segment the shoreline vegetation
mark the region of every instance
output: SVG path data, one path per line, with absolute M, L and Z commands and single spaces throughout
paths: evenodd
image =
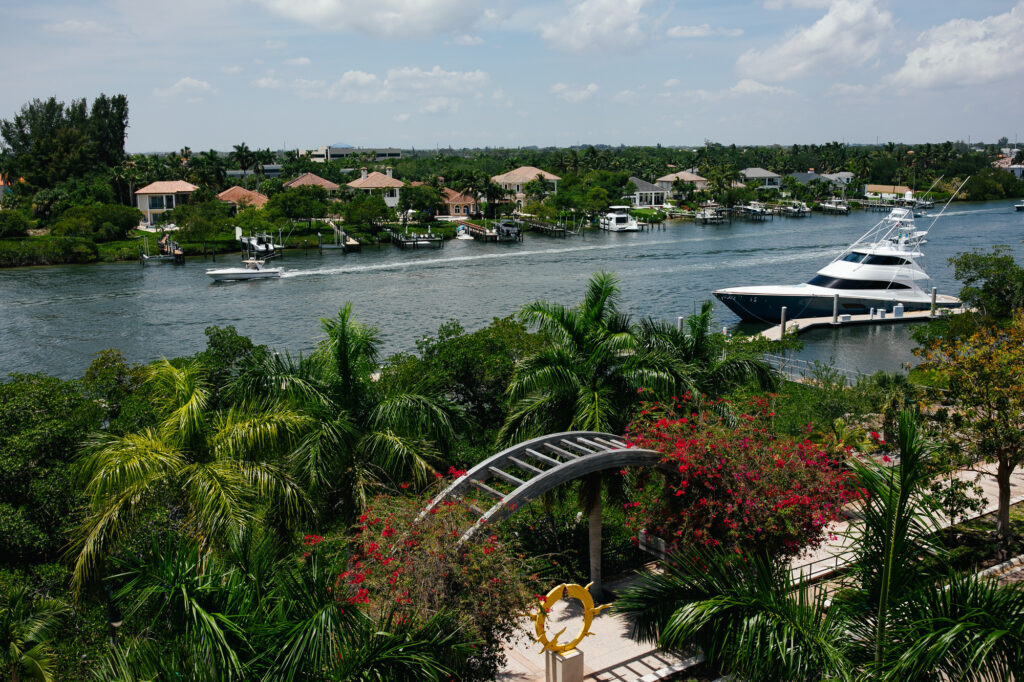
M 950 566 L 969 589 L 973 565 L 1019 549 L 1020 518 L 1007 504 L 989 521 L 942 532 L 942 543 L 927 542 L 928 517 L 888 519 L 886 514 L 934 510 L 956 520 L 980 510 L 978 486 L 954 473 L 983 460 L 1011 473 L 1024 455 L 1012 439 L 1021 433 L 1024 353 L 1024 270 L 999 250 L 961 255 L 955 265 L 973 312 L 932 323 L 918 335 L 928 385 L 883 372 L 850 384 L 836 371 L 821 365 L 809 382 L 785 384 L 760 358 L 778 343 L 712 332 L 710 301 L 677 328 L 624 311 L 615 275 L 595 273 L 574 307 L 537 300 L 475 332 L 451 320 L 417 341 L 415 352 L 380 356 L 378 333 L 347 304 L 322 323 L 321 340 L 307 357 L 259 346 L 230 327 L 208 327 L 206 348 L 191 356 L 131 365 L 115 350 L 100 352 L 79 380 L 15 373 L 0 383 L 0 464 L 7 481 L 0 498 L 0 614 L 16 623 L 46 619 L 46 629 L 17 630 L 55 679 L 346 679 L 361 670 L 382 679 L 490 680 L 504 663 L 503 647 L 522 627 L 518 620 L 553 583 L 592 582 L 641 570 L 653 558 L 637 548 L 639 530 L 656 529 L 679 562 L 701 561 L 735 577 L 731 584 L 700 584 L 700 590 L 757 595 L 750 608 L 812 608 L 765 594 L 789 559 L 826 541 L 829 525 L 864 504 L 880 528 L 914 528 L 914 537 L 894 536 L 904 566 L 917 567 L 911 591 L 893 590 L 884 603 L 894 614 L 941 594 Z M 666 469 L 626 468 L 572 481 L 458 548 L 457 537 L 480 516 L 473 504 L 441 504 L 422 522 L 418 512 L 455 478 L 513 442 L 567 429 L 609 432 L 663 453 Z M 996 670 L 1009 656 L 1024 653 L 1024 589 L 984 585 L 987 602 L 965 605 L 1006 624 L 996 653 L 972 660 L 972 669 Z M 644 611 L 643 639 L 656 640 L 686 589 L 659 598 L 658 573 L 645 572 L 640 586 L 618 596 L 617 609 Z M 734 656 L 730 645 L 701 629 L 689 631 L 719 673 L 788 665 L 767 654 Z M 920 633 L 889 637 L 876 633 L 891 651 L 880 662 L 901 671 Z M 834 608 L 879 602 L 854 569 Z M 896 490 L 913 502 L 888 508 L 885 493 L 904 466 L 914 480 Z M 875 566 L 878 548 L 865 545 L 861 567 Z M 840 664 L 862 666 L 853 647 Z M 17 659 L 12 670 L 28 671 L 34 661 Z M 793 654 L 816 656 L 799 641 Z M 994 393 L 1014 401 L 984 402 Z M 1013 419 L 992 419 L 1002 409 Z
M 294 150 L 276 152 L 237 144 L 230 152 L 181 150 L 164 154 L 130 155 L 123 150 L 128 120 L 127 97 L 99 95 L 90 105 L 85 101 L 32 100 L 0 127 L 0 267 L 136 260 L 143 241 L 136 229 L 143 217 L 136 207 L 135 190 L 156 181 L 187 181 L 197 188 L 184 203 L 160 215 L 156 225 L 173 223 L 181 229 L 174 235 L 188 256 L 236 251 L 234 230 L 285 235 L 287 248 L 313 248 L 318 229 L 327 243 L 334 238 L 330 227 L 315 222 L 328 216 L 363 244 L 386 242 L 385 228 L 428 230 L 452 239 L 456 228 L 435 218 L 446 210 L 445 191 L 472 200 L 476 217 L 492 219 L 519 211 L 538 220 L 592 226 L 610 205 L 628 203 L 638 189 L 630 177 L 649 182 L 690 168 L 702 177 L 701 185 L 676 179 L 667 190 L 672 211 L 693 210 L 708 202 L 729 208 L 753 201 L 796 200 L 816 210 L 820 202 L 842 194 L 855 209 L 869 184 L 931 191 L 927 197 L 937 202 L 946 200 L 965 177 L 971 176 L 956 200 L 1016 199 L 1024 195 L 1024 183 L 1006 170 L 993 166 L 1006 142 L 970 145 L 960 142 L 850 146 L 841 144 L 741 147 L 710 142 L 698 148 L 588 146 L 569 148 L 486 149 L 407 151 L 386 163 L 393 178 L 404 183 L 396 200 L 386 201 L 381 190 L 353 190 L 346 184 L 361 177 L 359 167 L 383 172 L 385 163 L 366 157 L 318 163 Z M 557 184 L 540 176 L 510 190 L 492 179 L 515 167 L 535 167 L 559 176 Z M 267 202 L 259 209 L 219 201 L 216 194 L 237 185 L 260 192 Z M 778 188 L 764 188 L 757 179 L 742 182 L 742 169 L 766 170 L 779 175 Z M 664 212 L 640 206 L 632 211 L 641 222 L 661 222 Z M 305 173 L 312 173 L 324 183 L 287 188 L 284 183 Z M 824 179 L 824 173 L 849 173 L 846 183 Z M 790 173 L 802 174 L 810 168 L 819 174 L 801 182 Z M 267 177 L 268 164 L 280 165 L 279 177 Z

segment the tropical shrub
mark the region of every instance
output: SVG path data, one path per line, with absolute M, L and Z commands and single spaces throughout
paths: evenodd
M 820 446 L 805 438 L 777 435 L 772 428 L 773 413 L 768 399 L 754 397 L 735 421 L 714 411 L 691 411 L 688 396 L 673 405 L 649 405 L 632 425 L 626 435 L 631 446 L 652 449 L 664 454 L 663 463 L 677 472 L 666 476 L 664 487 L 646 486 L 645 492 L 628 504 L 633 512 L 630 526 L 660 535 L 674 546 L 689 545 L 724 547 L 739 553 L 761 553 L 773 558 L 792 556 L 825 540 L 825 526 L 842 515 L 842 507 L 862 494 L 851 474 L 843 467 L 846 449 Z
M 16 210 L 0 210 L 0 237 L 13 237 L 24 236 L 31 226 L 31 222 L 26 218 L 24 214 Z

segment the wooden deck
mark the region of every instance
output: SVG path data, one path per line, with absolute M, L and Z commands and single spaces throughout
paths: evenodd
M 798 334 L 815 327 L 830 326 L 837 327 L 853 325 L 884 324 L 891 324 L 927 321 L 941 315 L 958 314 L 966 311 L 962 308 L 939 308 L 934 316 L 930 310 L 918 311 L 905 311 L 901 317 L 897 317 L 890 313 L 886 313 L 884 318 L 872 314 L 849 315 L 849 321 L 843 321 L 843 315 L 839 315 L 839 322 L 833 322 L 833 316 L 787 320 L 785 324 L 787 332 Z M 781 340 L 782 332 L 781 325 L 776 325 L 761 332 L 760 336 L 769 340 L 776 341 Z

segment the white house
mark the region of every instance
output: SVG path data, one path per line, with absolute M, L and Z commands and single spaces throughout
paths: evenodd
M 751 167 L 739 171 L 740 177 L 749 185 L 766 189 L 780 189 L 781 185 L 781 175 L 758 167 Z
M 654 183 L 665 190 L 672 191 L 674 183 L 677 180 L 694 184 L 694 190 L 704 190 L 708 188 L 708 183 L 707 179 L 697 174 L 691 170 L 687 171 L 682 171 L 659 177 Z
M 180 181 L 160 181 L 154 182 L 136 191 L 138 208 L 144 215 L 145 225 L 152 225 L 159 215 L 166 211 L 172 210 L 176 206 L 187 202 L 189 197 L 198 187 L 188 182 L 179 180 Z
M 368 192 L 380 192 L 387 206 L 394 208 L 398 205 L 401 188 L 405 186 L 403 182 L 392 177 L 392 168 L 387 166 L 385 174 L 375 171 L 369 174 L 364 166 L 361 170 L 361 177 L 348 183 L 347 187 Z
M 637 177 L 630 177 L 629 181 L 636 187 L 636 191 L 629 197 L 632 206 L 637 207 L 644 207 L 663 206 L 670 191 Z

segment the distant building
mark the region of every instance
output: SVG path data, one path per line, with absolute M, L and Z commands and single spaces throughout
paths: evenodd
M 377 161 L 389 161 L 402 158 L 402 150 L 395 148 L 362 148 L 342 146 L 324 146 L 314 149 L 306 150 L 302 153 L 314 161 L 321 162 L 350 158 L 362 158 Z
M 630 177 L 629 181 L 636 187 L 636 191 L 629 197 L 632 206 L 637 207 L 645 207 L 664 206 L 669 191 L 657 185 L 636 177 Z
M 218 199 L 223 202 L 232 204 L 237 208 L 243 206 L 261 208 L 268 202 L 268 197 L 260 192 L 246 189 L 240 186 L 233 186 L 216 195 Z
M 400 189 L 405 186 L 403 182 L 392 176 L 392 168 L 388 166 L 385 173 L 376 172 L 368 173 L 366 167 L 361 168 L 361 177 L 348 183 L 347 186 L 354 189 L 369 192 L 380 192 L 387 206 L 395 208 L 399 201 Z
M 553 184 L 553 191 L 557 192 L 557 183 L 561 178 L 541 169 L 530 166 L 523 166 L 491 178 L 493 182 L 499 185 L 515 197 L 515 201 L 521 205 L 525 199 L 524 187 L 529 182 L 540 178 Z
M 654 183 L 664 189 L 672 191 L 674 183 L 677 180 L 694 184 L 695 190 L 704 190 L 708 188 L 708 183 L 707 179 L 690 170 L 673 173 L 660 177 Z
M 161 214 L 187 202 L 190 196 L 198 187 L 185 181 L 160 181 L 154 182 L 136 191 L 138 209 L 143 213 L 145 225 L 153 225 L 157 217 Z
M 262 175 L 267 178 L 277 178 L 281 176 L 282 170 L 281 164 L 264 164 L 262 167 Z M 226 171 L 226 176 L 230 178 L 236 178 L 240 179 L 248 176 L 252 176 L 256 175 L 256 170 L 250 169 L 245 171 L 234 169 Z
M 781 185 L 781 175 L 758 167 L 752 167 L 738 171 L 745 184 L 766 189 L 780 189 Z
M 802 185 L 808 185 L 812 180 L 817 180 L 827 184 L 838 190 L 844 189 L 853 178 L 853 173 L 847 172 L 843 172 L 827 174 L 820 174 L 810 170 L 807 172 L 794 172 L 787 175 Z
M 305 186 L 319 186 L 324 188 L 329 194 L 336 192 L 340 189 L 340 185 L 331 181 L 325 179 L 312 173 L 306 172 L 287 182 L 283 183 L 282 187 L 286 189 L 291 188 Z

